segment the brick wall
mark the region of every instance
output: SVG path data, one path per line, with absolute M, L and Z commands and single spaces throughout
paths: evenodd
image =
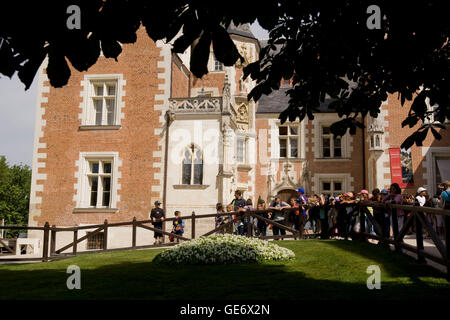
M 51 87 L 49 93 L 43 93 L 49 102 L 45 104 L 43 135 L 38 142 L 46 144 L 46 148 L 36 149 L 40 153 L 46 153 L 48 157 L 37 160 L 46 166 L 38 169 L 38 173 L 48 175 L 45 180 L 36 181 L 37 185 L 43 185 L 43 192 L 36 192 L 36 196 L 42 197 L 41 214 L 33 218 L 33 222 L 42 225 L 48 220 L 50 224 L 63 225 L 72 225 L 80 223 L 100 223 L 107 218 L 110 222 L 131 220 L 134 215 L 139 219 L 146 218 L 151 208 L 151 198 L 160 197 L 160 193 L 152 190 L 152 186 L 161 182 L 155 179 L 155 174 L 161 173 L 161 168 L 154 167 L 154 162 L 162 159 L 154 156 L 154 152 L 161 152 L 160 136 L 155 133 L 155 128 L 161 128 L 160 118 L 162 111 L 153 109 L 155 104 L 166 103 L 155 99 L 155 95 L 164 94 L 160 87 L 167 81 L 157 75 L 165 71 L 157 65 L 162 60 L 161 51 L 142 29 L 138 33 L 138 41 L 134 44 L 124 44 L 122 53 L 117 61 L 100 57 L 97 63 L 89 69 L 88 74 L 122 74 L 126 84 L 123 88 L 125 94 L 123 98 L 124 106 L 123 110 L 124 116 L 119 130 L 96 130 L 80 131 L 79 127 L 81 123 L 79 106 L 83 99 L 81 95 L 83 91 L 81 83 L 86 73 L 81 73 L 71 68 L 72 75 L 69 82 L 65 87 L 56 89 Z M 74 200 L 76 179 L 75 174 L 77 170 L 76 162 L 79 158 L 79 152 L 98 152 L 101 151 L 113 151 L 118 152 L 121 163 L 118 195 L 121 197 L 118 203 L 119 211 L 115 213 L 71 213 L 76 204 Z M 44 85 L 49 86 L 48 81 Z

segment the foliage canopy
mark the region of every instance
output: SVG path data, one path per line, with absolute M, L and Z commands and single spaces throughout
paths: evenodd
M 261 96 L 278 89 L 282 78 L 293 78 L 293 88 L 286 93 L 290 96 L 289 106 L 280 115 L 281 121 L 310 118 L 327 96 L 335 100 L 332 104 L 342 119 L 331 127 L 333 134 L 355 133 L 357 127 L 364 127 L 361 119 L 367 115 L 377 116 L 382 102 L 386 100 L 388 93 L 397 93 L 402 103 L 413 100 L 408 115 L 401 125 L 413 127 L 433 115 L 435 122 L 426 122 L 403 143 L 402 147 L 408 148 L 415 143 L 420 146 L 430 130 L 436 139 L 442 138 L 436 129 L 442 128 L 446 118 L 450 118 L 449 37 L 450 22 L 444 1 L 423 1 L 419 2 L 378 0 L 334 1 L 312 0 L 292 1 L 286 0 L 261 2 L 256 0 L 240 1 L 173 0 L 169 1 L 133 0 L 78 0 L 46 1 L 27 2 L 25 11 L 21 2 L 3 3 L 0 15 L 0 73 L 10 77 L 17 71 L 20 79 L 28 89 L 43 59 L 48 56 L 48 76 L 52 85 L 56 87 L 65 86 L 70 76 L 69 61 L 77 71 L 86 71 L 97 61 L 101 50 L 105 57 L 117 59 L 122 50 L 120 43 L 132 43 L 136 41 L 136 31 L 142 23 L 151 39 L 170 42 L 182 28 L 183 34 L 173 42 L 173 52 L 183 52 L 193 43 L 190 68 L 195 77 L 202 77 L 205 73 L 211 44 L 218 60 L 229 67 L 242 58 L 226 31 L 229 24 L 253 23 L 257 19 L 260 25 L 270 31 L 270 39 L 259 55 L 259 60 L 246 66 L 244 77 L 250 76 L 258 82 L 247 98 L 257 101 Z M 68 18 L 67 7 L 75 4 L 81 8 L 81 29 L 68 30 L 66 23 Z M 369 29 L 367 7 L 378 4 L 382 16 L 381 29 Z

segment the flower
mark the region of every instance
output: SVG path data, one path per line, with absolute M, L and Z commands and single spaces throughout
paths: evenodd
M 286 260 L 293 259 L 295 255 L 291 250 L 281 247 L 273 243 L 254 238 L 250 238 L 241 236 L 226 234 L 227 235 L 219 234 L 192 240 L 184 242 L 162 252 L 155 257 L 154 262 L 158 263 L 177 264 L 222 264 L 239 263 L 262 262 L 272 260 Z

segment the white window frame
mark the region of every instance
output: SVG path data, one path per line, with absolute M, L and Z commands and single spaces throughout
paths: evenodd
M 280 159 L 296 159 L 301 157 L 301 127 L 300 123 L 296 123 L 286 122 L 283 124 L 278 124 L 278 154 Z M 292 138 L 296 138 L 297 140 L 297 156 L 295 157 L 291 156 L 291 146 L 290 139 Z M 280 141 L 282 140 L 286 140 L 286 157 L 282 157 L 281 154 L 281 145 Z M 286 127 L 287 129 L 287 135 L 283 135 L 281 136 L 279 132 L 280 127 Z M 296 127 L 297 131 L 296 135 L 291 134 L 291 130 L 289 129 L 292 127 Z
M 117 202 L 119 201 L 119 197 L 117 193 L 120 187 L 117 180 L 120 178 L 120 174 L 118 170 L 119 163 L 118 152 L 81 152 L 78 162 L 78 171 L 76 175 L 78 182 L 76 185 L 77 192 L 76 197 L 76 202 L 77 208 L 90 209 L 110 209 L 117 208 Z M 90 205 L 91 191 L 89 180 L 93 175 L 90 171 L 90 162 L 94 161 L 103 161 L 111 163 L 111 174 L 107 176 L 111 176 L 110 197 L 110 202 L 109 206 L 102 206 L 103 193 L 99 181 L 99 188 L 97 194 L 97 205 L 94 207 Z M 101 173 L 103 169 L 102 167 L 100 171 L 100 162 L 99 164 L 99 176 L 106 176 Z
M 343 145 L 343 137 L 338 137 L 336 138 L 340 138 L 341 144 L 341 156 L 337 157 L 336 155 L 335 157 L 334 135 L 331 133 L 331 129 L 330 128 L 330 133 L 326 134 L 323 133 L 324 126 L 325 127 L 331 127 L 327 125 L 321 125 L 320 129 L 321 133 L 320 139 L 321 147 L 320 145 L 321 158 L 332 159 L 336 159 L 344 158 Z M 325 158 L 324 153 L 324 147 L 323 142 L 324 138 L 329 138 L 330 140 L 330 156 Z
M 225 72 L 225 65 L 217 60 L 212 50 L 210 53 L 210 58 L 208 62 L 208 66 L 209 72 L 217 73 L 221 73 Z M 216 62 L 221 64 L 222 65 L 222 69 L 221 70 L 217 70 L 216 67 Z
M 124 116 L 121 109 L 125 106 L 122 100 L 124 93 L 123 87 L 125 83 L 122 74 L 104 74 L 100 75 L 85 75 L 84 81 L 81 82 L 84 87 L 84 92 L 81 94 L 85 97 L 82 106 L 83 110 L 82 115 L 82 126 L 108 127 L 113 126 L 121 126 L 121 120 Z M 110 99 L 114 96 L 106 96 L 107 90 L 106 84 L 114 84 L 115 86 L 114 121 L 110 124 L 107 123 L 107 116 L 106 99 Z M 103 84 L 104 95 L 102 96 L 103 100 L 102 107 L 102 122 L 100 125 L 96 124 L 96 111 L 94 102 L 96 95 L 95 88 L 97 84 Z
M 313 148 L 314 154 L 314 159 L 325 160 L 349 160 L 354 147 L 351 146 L 352 138 L 348 132 L 343 136 L 341 138 L 341 157 L 323 157 L 323 152 L 322 127 L 329 127 L 335 122 L 339 120 L 338 116 L 333 114 L 315 114 L 315 118 L 313 121 L 314 129 L 313 127 L 314 139 L 313 137 L 314 144 Z
M 89 208 L 111 208 L 111 192 L 113 179 L 112 174 L 113 159 L 105 159 L 87 159 L 88 163 L 88 171 L 86 174 L 88 178 L 89 194 Z M 105 187 L 104 182 L 104 178 L 110 178 L 110 188 L 109 193 L 110 191 L 109 203 L 106 205 L 103 204 L 103 195 Z M 93 178 L 97 178 L 97 195 L 96 204 L 94 205 L 91 204 L 92 194 L 92 185 L 90 182 Z M 109 173 L 104 172 L 104 164 L 111 164 L 111 172 Z M 96 173 L 92 172 L 92 163 L 98 163 L 98 172 Z

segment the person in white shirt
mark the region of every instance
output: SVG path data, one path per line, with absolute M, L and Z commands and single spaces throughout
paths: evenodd
M 426 202 L 426 198 L 425 196 L 427 191 L 428 190 L 423 187 L 419 187 L 417 191 L 417 194 L 416 199 L 418 202 L 420 206 L 424 206 Z
M 423 187 L 419 187 L 417 191 L 416 201 L 417 201 L 420 206 L 424 206 L 427 201 L 426 195 L 428 190 Z M 431 219 L 427 216 L 429 215 L 425 213 L 424 216 L 425 219 L 431 223 L 432 223 Z M 426 238 L 430 238 L 430 235 L 427 229 L 425 227 L 426 237 Z

